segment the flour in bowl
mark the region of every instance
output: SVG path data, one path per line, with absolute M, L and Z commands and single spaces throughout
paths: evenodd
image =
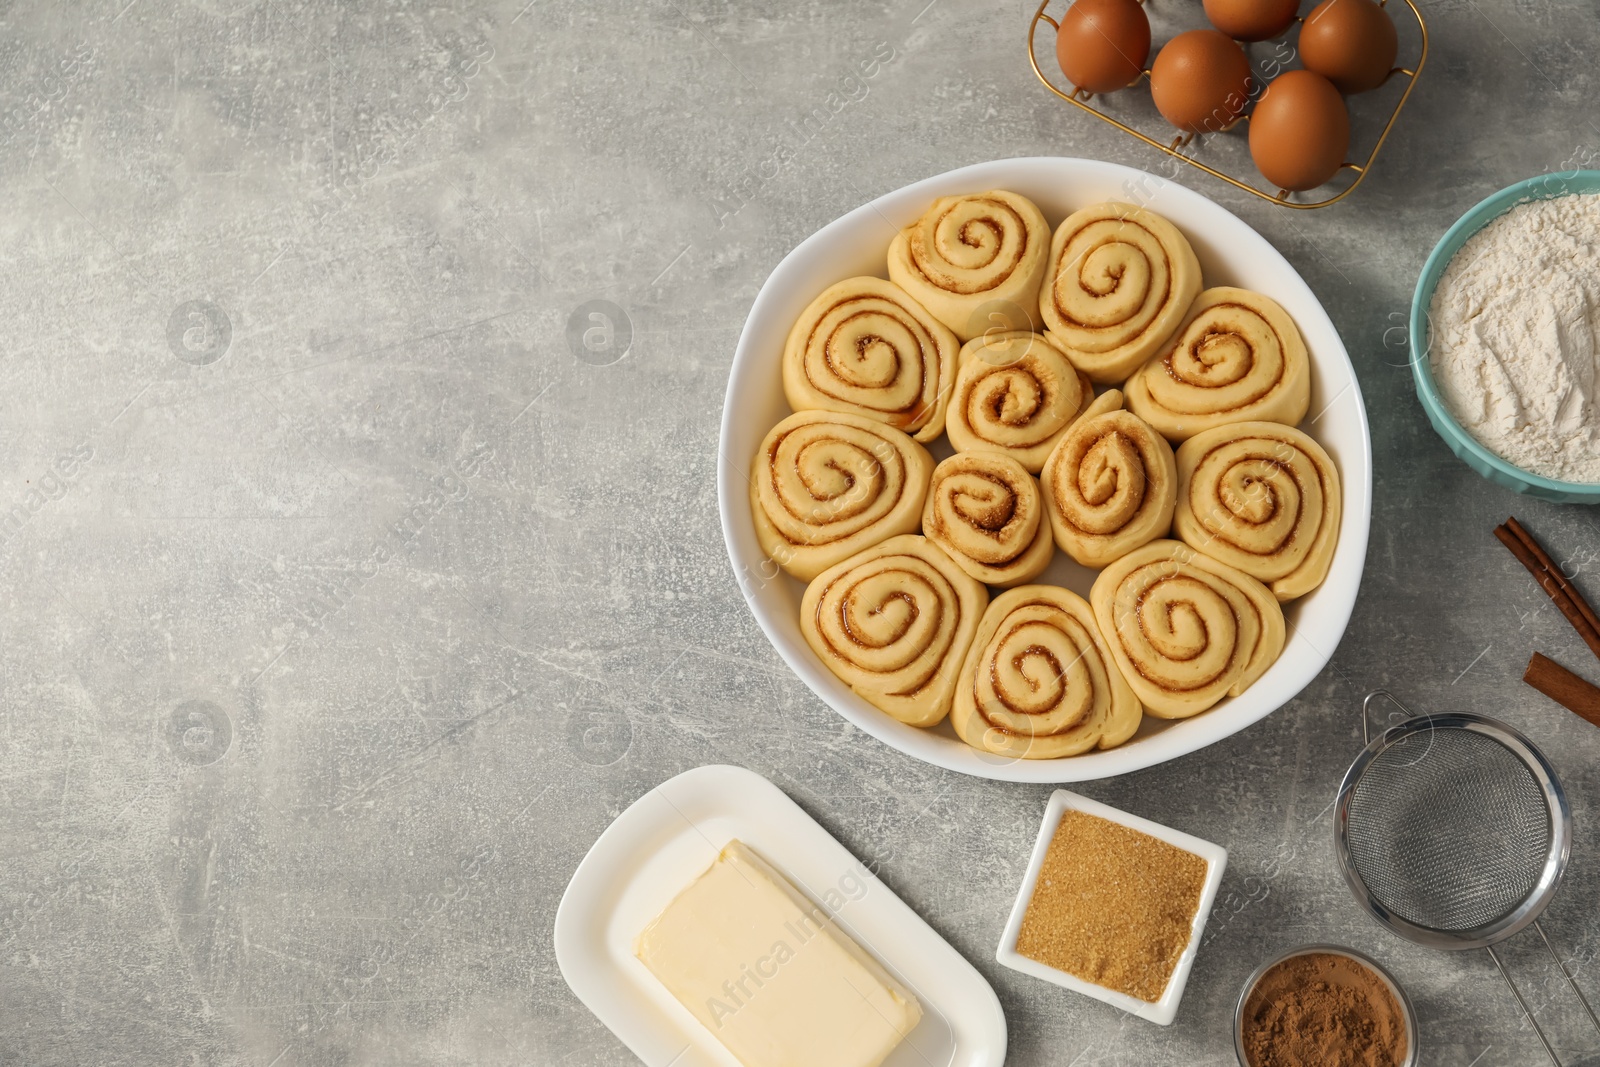
M 1486 448 L 1526 471 L 1562 481 L 1600 483 L 1600 282 L 1600 195 L 1577 195 L 1520 204 L 1471 237 L 1451 260 L 1436 289 L 1431 308 L 1431 371 L 1446 405 L 1459 423 Z

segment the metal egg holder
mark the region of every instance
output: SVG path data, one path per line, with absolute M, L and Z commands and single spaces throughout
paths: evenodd
M 1315 202 L 1291 201 L 1289 190 L 1281 189 L 1271 192 L 1202 162 L 1184 151 L 1195 139 L 1196 134 L 1177 132 L 1167 141 L 1158 140 L 1132 127 L 1092 105 L 1094 94 L 1073 86 L 1065 91 L 1054 84 L 1039 63 L 1035 49 L 1035 38 L 1041 21 L 1058 30 L 1060 21 L 1046 13 L 1053 0 L 1042 0 L 1029 24 L 1028 37 L 1028 58 L 1036 76 L 1055 95 L 1137 139 L 1222 181 L 1277 205 L 1298 209 L 1311 209 L 1329 206 L 1352 193 L 1369 172 L 1412 91 L 1426 60 L 1428 49 L 1427 27 L 1414 0 L 1400 0 L 1416 20 L 1420 38 L 1420 52 L 1413 68 L 1400 66 L 1391 70 L 1389 78 L 1401 75 L 1407 79 L 1406 85 L 1365 160 L 1360 162 L 1345 161 L 1340 169 L 1356 175 L 1350 184 L 1333 195 Z M 1249 120 L 1247 113 L 1214 132 L 1224 133 Z M 1129 86 L 1148 80 L 1151 71 L 1147 66 Z M 1388 0 L 1379 0 L 1380 5 L 1387 7 Z

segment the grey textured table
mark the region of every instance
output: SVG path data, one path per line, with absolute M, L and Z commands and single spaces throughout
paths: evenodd
M 956 165 L 1014 155 L 1073 153 L 1159 169 L 1162 157 L 1047 95 L 1022 58 L 1022 2 L 711 3 L 283 4 L 245 0 L 111 0 L 69 9 L 37 1 L 0 3 L 4 286 L 0 293 L 0 591 L 0 1064 L 624 1064 L 632 1057 L 565 988 L 550 947 L 555 905 L 572 870 L 606 824 L 645 790 L 690 766 L 731 761 L 767 774 L 859 855 L 991 980 L 1005 1006 L 1013 1064 L 1230 1064 L 1229 1015 L 1241 979 L 1268 954 L 1302 941 L 1342 941 L 1385 960 L 1415 997 L 1430 1065 L 1536 1065 L 1543 1056 L 1485 954 L 1431 954 L 1392 938 L 1358 912 L 1333 868 L 1328 805 L 1358 741 L 1358 696 L 1386 684 L 1423 707 L 1502 714 L 1547 748 L 1570 788 L 1578 826 L 1572 867 L 1546 923 L 1592 996 L 1600 996 L 1600 735 L 1517 680 L 1533 648 L 1600 677 L 1580 642 L 1488 531 L 1513 510 L 1570 559 L 1592 596 L 1600 538 L 1591 510 L 1522 501 L 1477 479 L 1430 432 L 1412 393 L 1403 325 L 1415 276 L 1435 239 L 1467 206 L 1513 180 L 1595 158 L 1600 26 L 1589 1 L 1442 0 L 1428 6 L 1434 57 L 1377 170 L 1348 202 L 1318 213 L 1284 212 L 1192 171 L 1175 177 L 1228 205 L 1283 250 L 1321 297 L 1351 350 L 1372 420 L 1377 492 L 1363 597 L 1331 667 L 1270 719 L 1199 754 L 1083 792 L 1231 847 L 1225 894 L 1175 1026 L 1161 1029 L 996 966 L 992 954 L 1049 789 L 974 780 L 914 763 L 851 729 L 786 671 L 747 613 L 721 547 L 714 481 L 721 398 L 740 323 L 770 268 L 806 234 L 872 196 Z M 1599 1050 L 1534 942 L 1515 941 L 1508 960 L 1574 1062 Z M 612 333 L 580 337 L 593 299 L 624 309 Z

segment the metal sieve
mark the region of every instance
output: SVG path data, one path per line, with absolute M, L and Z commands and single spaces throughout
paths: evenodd
M 1537 922 L 1559 885 L 1571 848 L 1571 810 L 1552 766 L 1527 738 L 1503 722 L 1472 714 L 1414 715 L 1385 689 L 1367 695 L 1361 708 L 1365 747 L 1343 778 L 1335 805 L 1335 843 L 1338 862 L 1359 903 L 1384 926 L 1415 943 L 1442 949 L 1486 948 L 1556 1067 L 1561 1062 L 1492 946 L 1532 924 L 1599 1032 L 1600 1021 Z M 1409 717 L 1373 739 L 1368 722 L 1371 705 L 1380 698 L 1390 701 Z

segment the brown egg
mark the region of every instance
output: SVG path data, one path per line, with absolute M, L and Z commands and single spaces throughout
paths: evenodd
M 1074 0 L 1061 19 L 1057 37 L 1057 58 L 1063 73 L 1074 86 L 1095 93 L 1108 93 L 1126 87 L 1143 71 L 1150 49 L 1150 28 L 1148 19 L 1138 0 Z
M 1300 31 L 1298 46 L 1304 68 L 1323 75 L 1344 93 L 1361 93 L 1375 88 L 1386 80 L 1395 63 L 1397 52 L 1397 35 L 1394 23 L 1382 7 L 1370 0 L 1323 0 L 1307 17 Z
M 1211 132 L 1223 129 L 1243 111 L 1250 99 L 1251 81 L 1250 64 L 1242 48 L 1223 32 L 1209 29 L 1196 29 L 1177 35 L 1161 49 L 1151 69 L 1151 93 L 1157 109 L 1175 127 L 1191 133 Z
M 1311 189 L 1329 180 L 1341 168 L 1349 143 L 1349 119 L 1345 104 L 1337 89 L 1325 77 L 1304 69 L 1285 72 L 1270 83 L 1252 113 L 1249 124 L 1249 144 L 1252 157 L 1261 174 L 1279 188 L 1296 191 Z
M 1246 41 L 1260 41 L 1275 37 L 1282 33 L 1294 22 L 1299 0 L 1204 0 L 1204 10 L 1207 17 L 1217 29 L 1237 40 Z

